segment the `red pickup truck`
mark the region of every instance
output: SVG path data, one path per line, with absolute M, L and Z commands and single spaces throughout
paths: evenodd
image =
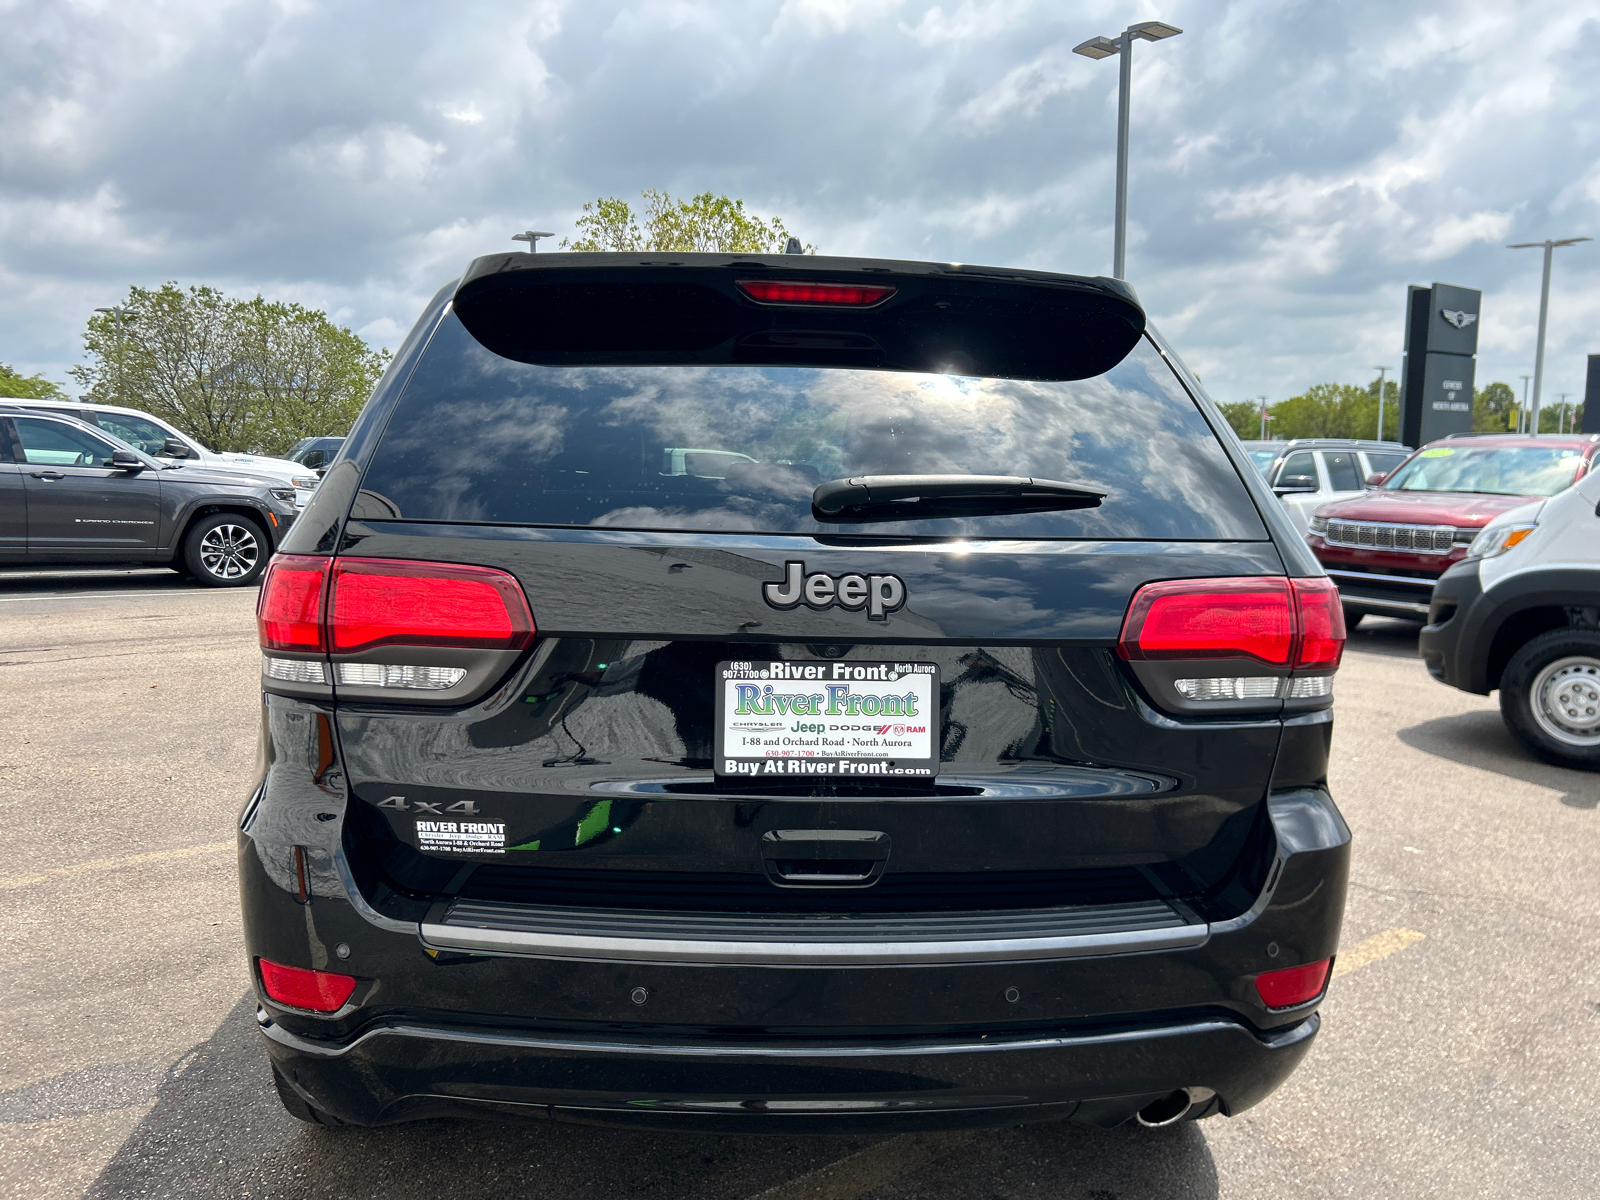
M 1307 541 L 1340 591 L 1348 627 L 1370 614 L 1425 620 L 1435 580 L 1462 557 L 1482 526 L 1503 511 L 1565 490 L 1593 468 L 1600 445 L 1600 435 L 1504 435 L 1457 435 L 1424 446 L 1387 476 L 1370 476 L 1363 495 L 1323 505 L 1313 512 Z

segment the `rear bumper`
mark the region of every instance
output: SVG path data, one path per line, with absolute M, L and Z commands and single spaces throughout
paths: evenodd
M 445 1115 L 498 1112 L 586 1123 L 700 1131 L 819 1132 L 962 1127 L 1068 1118 L 1099 1125 L 1117 1125 L 1151 1102 L 1179 1088 L 1205 1088 L 1218 1094 L 1223 1112 L 1240 1112 L 1275 1090 L 1307 1053 L 1320 1023 L 1315 1013 L 1272 1035 L 1256 1034 L 1236 1021 L 1213 1019 L 1096 1032 L 793 1044 L 535 1036 L 508 1030 L 393 1023 L 368 1030 L 347 1044 L 330 1045 L 293 1034 L 262 1014 L 269 1052 L 286 1079 L 318 1107 L 349 1122 L 372 1124 Z
M 1247 909 L 1231 920 L 1189 923 L 1177 944 L 1016 945 L 1000 955 L 990 933 L 972 939 L 977 955 L 936 943 L 877 941 L 884 960 L 871 962 L 863 943 L 826 944 L 825 961 L 751 960 L 752 939 L 709 946 L 635 945 L 652 941 L 648 924 L 613 934 L 591 927 L 582 946 L 564 946 L 545 925 L 535 946 L 493 929 L 503 948 L 452 949 L 432 945 L 426 917 L 410 923 L 379 915 L 363 899 L 338 846 L 305 845 L 328 825 L 293 813 L 297 797 L 261 798 L 247 810 L 240 842 L 241 885 L 248 953 L 293 965 L 348 972 L 362 980 L 350 1005 L 327 1018 L 280 1007 L 258 992 L 267 1047 L 283 1074 L 315 1106 L 352 1123 L 371 1124 L 490 1109 L 578 1121 L 647 1122 L 664 1128 L 860 1130 L 861 1125 L 949 1127 L 1063 1118 L 1113 1125 L 1176 1088 L 1209 1088 L 1224 1113 L 1240 1113 L 1278 1087 L 1304 1055 L 1316 1030 L 1317 1000 L 1286 1012 L 1265 1009 L 1253 984 L 1260 972 L 1330 957 L 1336 952 L 1348 870 L 1350 834 L 1325 791 L 1301 789 L 1274 794 L 1267 804 L 1265 884 Z

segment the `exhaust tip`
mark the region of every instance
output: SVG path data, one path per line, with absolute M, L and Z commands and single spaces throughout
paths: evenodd
M 1175 1090 L 1139 1110 L 1136 1116 L 1137 1123 L 1148 1128 L 1160 1128 L 1172 1125 L 1182 1120 L 1195 1103 L 1189 1088 Z

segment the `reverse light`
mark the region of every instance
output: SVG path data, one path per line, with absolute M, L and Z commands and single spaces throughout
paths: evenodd
M 897 289 L 893 286 L 784 280 L 742 280 L 735 280 L 737 288 L 758 303 L 792 305 L 820 305 L 866 307 L 877 304 L 893 295 Z
M 454 686 L 466 676 L 466 670 L 452 667 L 340 662 L 335 667 L 337 682 L 349 686 L 404 688 L 418 690 L 443 690 Z
M 1255 986 L 1264 1004 L 1269 1008 L 1277 1009 L 1294 1007 L 1311 1001 L 1322 993 L 1327 983 L 1332 960 L 1326 959 L 1312 963 L 1264 973 L 1256 977 Z
M 343 1007 L 355 989 L 358 980 L 347 975 L 282 965 L 263 958 L 257 960 L 264 991 L 273 1000 L 287 1006 L 320 1013 L 332 1013 Z

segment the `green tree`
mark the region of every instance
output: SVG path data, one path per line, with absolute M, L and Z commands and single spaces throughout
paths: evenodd
M 38 374 L 23 376 L 4 363 L 0 363 L 0 397 L 23 398 L 68 399 L 67 394 L 60 386 Z
M 1479 432 L 1504 432 L 1515 429 L 1518 407 L 1514 390 L 1507 383 L 1495 382 L 1475 392 L 1473 400 L 1472 429 Z
M 1260 438 L 1260 403 L 1253 401 L 1241 401 L 1218 404 L 1218 408 L 1241 439 L 1246 440 L 1255 440 Z
M 348 429 L 388 362 L 387 350 L 373 351 L 358 335 L 329 321 L 325 313 L 257 296 L 249 300 L 228 299 L 220 290 L 202 285 L 183 289 L 171 281 L 156 289 L 130 288 L 121 334 L 110 314 L 98 314 L 89 321 L 83 340 L 90 362 L 71 371 L 90 400 L 142 408 L 168 420 L 213 449 L 282 454 L 300 437 L 342 434 Z
M 1378 432 L 1378 380 L 1365 386 L 1331 383 L 1315 384 L 1303 393 L 1278 403 L 1271 408 L 1273 436 L 1287 439 L 1320 437 L 1372 439 Z M 1397 441 L 1399 426 L 1398 384 L 1386 380 L 1384 388 L 1383 439 Z
M 706 192 L 687 200 L 675 199 L 666 192 L 654 189 L 643 192 L 643 229 L 630 203 L 618 198 L 600 198 L 582 205 L 582 214 L 575 223 L 580 235 L 576 240 L 562 239 L 561 249 L 590 252 L 664 252 L 777 253 L 782 251 L 791 235 L 780 219 L 763 220 L 746 212 L 744 202 Z M 807 245 L 807 253 L 816 253 L 815 246 Z

